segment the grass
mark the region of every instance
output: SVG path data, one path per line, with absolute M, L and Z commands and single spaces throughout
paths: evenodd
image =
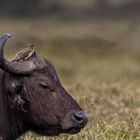
M 73 135 L 69 135 L 63 134 L 58 137 L 50 138 L 52 137 L 43 137 L 32 135 L 30 132 L 20 139 L 33 139 L 42 140 L 40 139 L 49 140 L 73 140 L 71 139 L 80 140 L 139 140 L 140 138 L 140 116 L 140 74 L 139 70 L 140 68 L 139 61 L 132 56 L 134 55 L 122 55 L 121 53 L 115 54 L 116 51 L 112 50 L 112 54 L 105 53 L 96 51 L 98 50 L 92 47 L 86 48 L 87 50 L 86 52 L 84 47 L 74 48 L 66 48 L 60 47 L 56 55 L 54 48 L 48 49 L 48 57 L 52 60 L 55 65 L 60 76 L 62 81 L 66 88 L 71 94 L 77 100 L 87 113 L 89 118 L 89 122 L 87 126 L 79 134 Z M 41 51 L 40 54 L 44 54 Z M 88 49 L 90 50 L 88 53 Z
M 51 24 L 51 22 L 47 22 L 42 24 L 23 21 L 16 22 L 11 22 L 11 26 L 16 24 L 16 30 L 8 26 L 5 21 L 1 23 L 5 27 L 0 29 L 3 33 L 5 28 L 18 35 L 14 37 L 16 41 L 12 40 L 11 43 L 14 46 L 12 50 L 7 49 L 6 53 L 11 59 L 15 51 L 14 47 L 17 50 L 22 47 L 24 43 L 31 41 L 36 43 L 38 45 L 37 50 L 40 55 L 46 57 L 52 61 L 56 68 L 64 86 L 84 109 L 89 117 L 89 121 L 86 127 L 79 133 L 74 135 L 62 134 L 58 137 L 43 137 L 33 133 L 34 132 L 29 132 L 20 137 L 19 140 L 91 140 L 140 140 L 140 58 L 139 56 L 140 48 L 132 48 L 126 45 L 131 39 L 126 39 L 127 32 L 129 25 L 126 21 L 122 22 L 118 21 L 95 21 L 93 24 L 84 22 L 80 24 L 76 23 L 65 23 Z M 137 39 L 140 33 L 134 31 L 135 38 Z M 48 33 L 48 39 L 44 38 Z M 46 26 L 45 33 L 43 30 Z M 35 27 L 39 24 L 39 28 Z M 30 31 L 27 36 L 28 29 Z M 125 40 L 121 38 L 124 36 Z M 20 32 L 20 31 L 22 31 L 22 36 Z M 132 40 L 131 44 L 133 44 Z

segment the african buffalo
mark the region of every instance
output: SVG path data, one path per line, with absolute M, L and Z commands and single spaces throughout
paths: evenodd
M 79 132 L 83 128 L 84 128 L 88 120 L 84 112 L 78 104 L 68 93 L 63 87 L 53 66 L 49 61 L 41 57 L 37 56 L 35 52 L 28 60 L 20 61 L 8 61 L 4 56 L 4 46 L 6 42 L 11 36 L 9 33 L 6 33 L 0 37 L 0 84 L 1 82 L 0 91 L 0 140 L 12 140 L 18 138 L 22 134 L 29 130 L 33 131 L 41 135 L 51 136 L 58 135 L 61 133 L 66 133 L 73 134 Z

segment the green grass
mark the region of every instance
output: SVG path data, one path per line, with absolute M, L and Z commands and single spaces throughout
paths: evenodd
M 129 29 L 129 23 L 125 21 L 124 22 L 118 21 L 101 21 L 77 23 L 62 23 L 42 22 L 42 24 L 35 22 L 17 21 L 19 22 L 11 22 L 11 27 L 3 21 L 1 25 L 0 31 L 3 32 L 7 29 L 15 35 L 15 42 L 13 37 L 11 43 L 13 46 L 11 51 L 7 46 L 6 52 L 10 59 L 16 51 L 27 43 L 31 41 L 36 43 L 38 47 L 37 48 L 38 54 L 51 60 L 55 66 L 62 82 L 64 86 L 83 108 L 89 117 L 89 121 L 86 127 L 79 133 L 74 135 L 62 134 L 57 137 L 45 137 L 39 136 L 31 132 L 25 134 L 18 140 L 140 140 L 140 56 L 140 48 L 132 48 L 126 45 L 131 41 L 131 45 L 133 42 L 127 34 Z M 133 33 L 136 40 L 139 35 L 139 30 L 136 34 L 135 29 Z M 10 43 L 6 44 L 10 47 Z M 16 28 L 11 28 L 13 26 Z

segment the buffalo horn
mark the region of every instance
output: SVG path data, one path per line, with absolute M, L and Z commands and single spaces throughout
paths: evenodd
M 0 37 L 0 68 L 9 73 L 14 74 L 23 74 L 21 75 L 31 74 L 36 68 L 35 64 L 31 61 L 14 62 L 11 62 L 5 59 L 4 54 L 4 47 L 6 42 L 10 37 L 11 39 L 11 35 L 8 33 L 6 33 L 1 36 Z

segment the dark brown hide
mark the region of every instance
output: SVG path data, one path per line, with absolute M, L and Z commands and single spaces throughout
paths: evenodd
M 0 136 L 5 140 L 11 140 L 15 139 L 25 132 L 31 130 L 39 134 L 44 135 L 58 135 L 61 133 L 69 133 L 73 134 L 78 132 L 85 126 L 87 122 L 87 118 L 85 114 L 81 108 L 77 103 L 67 92 L 63 87 L 52 64 L 47 60 L 43 58 L 38 57 L 37 55 L 33 55 L 30 59 L 21 62 L 8 62 L 10 63 L 14 63 L 14 65 L 18 65 L 20 63 L 20 65 L 33 63 L 37 68 L 30 73 L 24 75 L 23 73 L 19 74 L 21 69 L 18 69 L 18 74 L 12 71 L 12 75 L 7 69 L 8 72 L 0 70 L 0 80 L 1 84 L 0 89 Z
M 22 114 L 21 112 L 14 110 L 10 107 L 10 103 L 8 97 L 8 95 L 5 90 L 5 79 L 6 73 L 0 70 L 0 84 L 1 82 L 0 91 L 0 136 L 2 140 L 12 140 L 16 138 L 22 133 L 23 133 L 27 130 L 24 124 Z

